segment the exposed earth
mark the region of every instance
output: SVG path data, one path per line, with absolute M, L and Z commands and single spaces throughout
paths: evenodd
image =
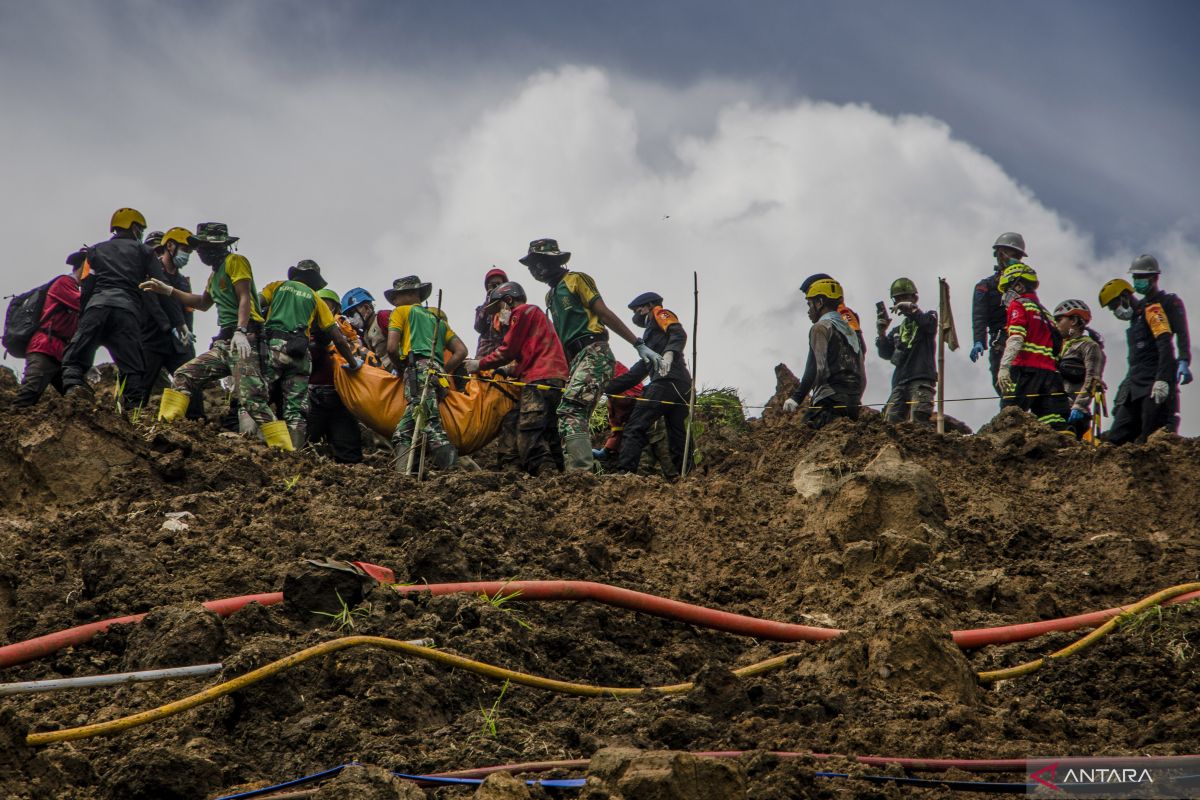
M 320 799 L 471 798 L 475 787 L 420 789 L 389 776 L 529 761 L 593 759 L 591 765 L 538 777 L 590 777 L 582 793 L 525 786 L 503 774 L 489 778 L 478 797 L 682 798 L 976 797 L 980 794 L 813 777 L 816 770 L 903 775 L 898 767 L 866 767 L 846 761 L 784 760 L 759 752 L 723 761 L 655 751 L 772 750 L 933 758 L 1019 758 L 1053 755 L 1175 755 L 1200 753 L 1200 603 L 1181 604 L 1147 614 L 1085 651 L 1027 677 L 983 685 L 974 672 L 1018 664 L 1067 646 L 1081 631 L 963 652 L 947 631 L 1048 619 L 1131 603 L 1164 587 L 1200 580 L 1200 440 L 1156 434 L 1147 445 L 1116 448 L 1069 442 L 1012 409 L 972 436 L 885 424 L 876 414 L 814 432 L 768 410 L 742 430 L 707 426 L 700 472 L 674 485 L 655 477 L 571 475 L 535 479 L 510 473 L 460 471 L 418 482 L 392 473 L 382 452 L 350 468 L 311 453 L 279 454 L 206 423 L 131 424 L 110 407 L 53 395 L 35 409 L 14 409 L 12 374 L 0 370 L 0 635 L 6 644 L 107 618 L 150 611 L 140 625 L 120 625 L 84 644 L 0 671 L 1 683 L 221 662 L 220 674 L 200 679 L 5 697 L 0 702 L 0 796 L 7 798 L 215 798 L 358 762 L 310 796 Z M 409 595 L 301 563 L 325 557 L 384 565 L 403 583 L 554 579 L 593 580 L 741 614 L 850 631 L 828 642 L 790 644 L 755 640 L 588 602 L 491 602 L 476 595 Z M 544 677 L 619 688 L 696 682 L 689 694 L 579 698 L 502 682 L 394 652 L 360 647 L 320 657 L 206 705 L 115 735 L 26 748 L 25 735 L 109 720 L 165 704 L 315 644 L 350 634 L 433 641 L 438 650 Z M 224 619 L 200 607 L 200 601 L 286 589 L 287 601 L 266 607 L 252 604 Z M 729 671 L 786 652 L 800 655 L 781 669 L 741 679 Z M 953 771 L 943 778 L 1022 781 L 1023 774 L 982 776 Z M 338 624 L 338 595 L 357 611 Z

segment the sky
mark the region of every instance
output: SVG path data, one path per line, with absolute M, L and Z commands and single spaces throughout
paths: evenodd
M 1200 107 L 1194 101 L 1200 5 L 1183 2 L 804 2 L 414 3 L 0 2 L 0 187 L 0 229 L 10 249 L 0 268 L 0 295 L 24 290 L 53 276 L 71 249 L 106 238 L 109 214 L 120 206 L 138 207 L 156 229 L 214 220 L 228 223 L 262 286 L 302 258 L 315 258 L 337 292 L 362 285 L 379 298 L 394 277 L 416 273 L 442 291 L 451 322 L 473 350 L 472 310 L 482 300 L 482 276 L 494 263 L 536 296 L 542 292 L 517 261 L 531 239 L 555 236 L 618 312 L 641 291 L 659 291 L 688 327 L 697 322 L 701 386 L 737 386 L 752 407 L 772 394 L 776 363 L 803 366 L 809 326 L 798 284 L 813 271 L 834 273 L 846 287 L 848 303 L 867 318 L 897 276 L 915 279 L 925 307 L 935 303 L 937 277 L 950 281 L 962 351 L 947 356 L 947 398 L 990 395 L 986 367 L 968 362 L 971 286 L 991 270 L 991 243 L 1004 230 L 1023 232 L 1046 306 L 1074 296 L 1092 304 L 1105 279 L 1124 275 L 1134 255 L 1154 252 L 1164 265 L 1163 287 L 1200 304 L 1200 182 L 1193 152 L 1200 135 Z M 1095 326 L 1106 335 L 1111 395 L 1125 372 L 1124 326 L 1101 310 Z M 884 401 L 892 370 L 872 352 L 866 403 Z M 977 428 L 996 411 L 991 400 L 948 405 L 948 412 Z M 1200 389 L 1186 388 L 1183 433 L 1200 433 Z M 216 328 L 212 312 L 196 325 L 203 344 Z M 186 271 L 200 284 L 208 269 L 194 258 Z M 616 340 L 615 355 L 628 363 L 634 350 Z M 693 313 L 692 272 L 700 287 L 699 316 Z

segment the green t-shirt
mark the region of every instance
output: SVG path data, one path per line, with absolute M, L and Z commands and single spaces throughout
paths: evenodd
M 334 325 L 335 321 L 327 304 L 319 298 L 311 287 L 297 281 L 276 281 L 264 288 L 263 299 L 269 305 L 264 330 L 280 332 L 308 331 L 311 323 L 315 320 L 320 330 L 326 330 Z
M 592 278 L 586 274 L 572 271 L 567 273 L 550 291 L 546 297 L 556 332 L 564 346 L 587 334 L 602 334 L 605 330 L 603 324 L 592 310 L 592 305 L 600 295 Z
M 263 322 L 250 263 L 243 255 L 229 253 L 222 264 L 214 270 L 208 281 L 207 292 L 213 300 L 218 312 L 218 325 L 222 328 L 235 327 L 238 323 L 238 298 L 233 284 L 249 280 L 251 305 L 250 322 Z

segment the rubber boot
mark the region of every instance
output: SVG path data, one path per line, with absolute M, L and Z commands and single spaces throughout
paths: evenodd
M 393 441 L 393 463 L 395 472 L 402 475 L 408 474 L 408 462 L 410 451 L 413 445 L 412 440 L 404 440 L 403 439 Z M 414 460 L 414 470 L 418 468 L 419 464 L 419 458 Z
M 434 468 L 441 470 L 447 470 L 453 468 L 457 460 L 457 450 L 453 444 L 447 444 L 434 449 L 431 456 L 431 463 Z
M 159 421 L 173 422 L 184 417 L 191 400 L 189 395 L 167 387 L 162 393 L 158 417 Z
M 594 464 L 590 434 L 585 433 L 569 435 L 563 439 L 563 449 L 565 465 L 565 470 L 569 472 L 579 470 L 592 471 Z
M 293 450 L 300 450 L 307 444 L 306 427 L 305 423 L 299 423 L 294 427 L 290 427 L 289 429 Z
M 262 424 L 260 428 L 264 438 L 268 446 L 281 449 L 286 451 L 290 451 L 294 450 L 291 435 L 284 420 L 275 420 L 270 422 Z

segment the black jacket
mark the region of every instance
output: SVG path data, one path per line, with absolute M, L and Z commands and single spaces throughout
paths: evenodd
M 140 241 L 128 236 L 116 236 L 110 240 L 96 244 L 89 250 L 88 259 L 92 271 L 89 296 L 84 307 L 97 306 L 115 307 L 139 315 L 145 314 L 143 297 L 146 293 L 139 288 L 140 283 L 150 278 L 166 280 L 161 265 L 154 253 Z
M 893 387 L 917 380 L 935 382 L 937 378 L 936 356 L 937 316 L 935 310 L 917 312 L 912 319 L 917 325 L 915 335 L 910 342 L 903 341 L 901 335 L 902 323 L 885 335 L 876 338 L 877 351 L 880 357 L 891 362 L 895 367 L 892 379 Z
M 651 382 L 668 381 L 678 384 L 682 393 L 689 393 L 692 381 L 684 356 L 684 351 L 687 341 L 687 334 L 677 317 L 671 311 L 656 306 L 652 313 L 652 318 L 646 328 L 642 340 L 650 349 L 661 355 L 674 352 L 673 364 L 666 376 L 651 376 Z M 620 394 L 641 383 L 649 375 L 649 369 L 644 361 L 639 360 L 628 372 L 610 381 L 605 390 L 607 394 Z
M 987 346 L 996 344 L 1005 340 L 1004 332 L 1006 320 L 1006 310 L 1002 302 L 1002 295 L 998 287 L 1000 272 L 995 272 L 977 283 L 973 294 L 972 317 L 973 342 L 980 342 Z
M 1160 306 L 1142 301 L 1134 301 L 1134 316 L 1127 331 L 1128 359 L 1129 371 L 1118 392 L 1118 399 L 1127 394 L 1129 399 L 1136 400 L 1148 394 L 1154 382 L 1162 380 L 1172 385 L 1175 381 L 1176 363 L 1171 330 L 1162 329 L 1156 334 L 1152 325 L 1156 314 L 1161 315 L 1155 324 L 1161 326 L 1165 309 L 1159 310 Z
M 1190 338 L 1185 307 L 1182 301 L 1177 295 L 1157 290 L 1144 297 L 1143 302 L 1148 304 L 1155 303 L 1160 304 L 1165 312 L 1173 334 L 1175 338 L 1177 360 L 1191 362 L 1190 343 Z

